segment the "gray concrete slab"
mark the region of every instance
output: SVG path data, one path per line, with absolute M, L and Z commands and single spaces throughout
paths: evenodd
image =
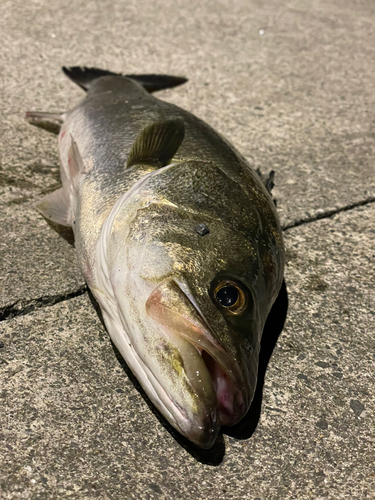
M 52 229 L 30 203 L 17 204 L 12 201 L 1 206 L 0 215 L 1 236 L 0 247 L 0 320 L 8 318 L 21 313 L 29 312 L 35 308 L 56 302 L 67 296 L 82 293 L 85 288 L 85 284 L 79 269 L 74 248 L 60 235 L 64 234 L 67 238 L 71 235 L 69 228 L 59 228 L 60 234 Z
M 161 498 L 212 499 L 374 499 L 375 484 L 374 451 L 374 379 L 375 375 L 373 222 L 375 218 L 375 206 L 371 205 L 286 231 L 288 263 L 286 276 L 290 295 L 290 308 L 286 326 L 276 345 L 266 376 L 261 420 L 254 435 L 243 440 L 245 429 L 240 426 L 211 451 L 200 454 L 175 439 L 160 423 L 126 375 L 86 294 L 50 307 L 0 323 L 3 346 L 0 350 L 1 392 L 0 495 L 4 500 L 68 498 L 83 499 Z

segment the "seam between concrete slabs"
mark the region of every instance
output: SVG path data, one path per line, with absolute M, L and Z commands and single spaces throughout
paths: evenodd
M 23 301 L 18 301 L 0 310 L 0 322 L 13 319 L 15 317 L 26 315 L 38 309 L 42 309 L 71 299 L 85 294 L 88 290 L 87 285 L 83 285 L 76 290 L 62 295 L 47 296 L 41 297 L 28 301 L 22 309 L 18 309 L 16 305 Z M 315 222 L 319 220 L 330 218 L 337 214 L 350 211 L 356 208 L 369 205 L 375 202 L 375 197 L 371 197 L 364 200 L 341 207 L 316 214 L 313 216 L 298 220 L 282 227 L 283 231 L 287 231 L 290 229 Z
M 66 301 L 84 294 L 88 291 L 87 285 L 83 285 L 76 290 L 61 295 L 45 296 L 33 299 L 25 303 L 25 304 L 21 309 L 17 308 L 18 304 L 22 303 L 22 300 L 16 302 L 10 305 L 3 308 L 0 312 L 0 322 L 12 319 L 15 317 L 29 314 L 37 309 L 42 309 L 46 307 L 52 306 L 61 302 Z
M 375 202 L 375 197 L 370 197 L 365 199 L 345 206 L 327 210 L 319 212 L 312 216 L 307 216 L 306 218 L 302 218 L 295 221 L 282 227 L 283 231 L 284 231 L 323 219 L 329 218 L 335 215 L 343 212 L 347 212 L 359 207 L 366 206 Z

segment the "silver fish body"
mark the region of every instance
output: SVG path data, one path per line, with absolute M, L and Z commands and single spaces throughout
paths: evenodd
M 233 147 L 210 127 L 191 114 L 171 104 L 158 100 L 132 79 L 108 74 L 91 79 L 86 98 L 72 110 L 61 116 L 61 127 L 58 139 L 61 163 L 62 189 L 41 201 L 38 208 L 47 218 L 72 226 L 79 263 L 86 280 L 101 308 L 107 329 L 113 341 L 151 400 L 168 421 L 180 432 L 197 445 L 208 449 L 214 443 L 221 425 L 233 425 L 245 415 L 252 401 L 256 385 L 261 336 L 265 322 L 282 284 L 284 265 L 284 249 L 280 226 L 272 199 L 256 173 Z

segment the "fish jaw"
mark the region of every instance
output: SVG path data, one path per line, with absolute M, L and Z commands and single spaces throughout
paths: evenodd
M 100 305 L 105 323 L 112 340 L 153 404 L 175 429 L 197 446 L 206 449 L 211 448 L 215 442 L 220 428 L 216 410 L 216 396 L 210 381 L 204 380 L 205 373 L 203 360 L 196 349 L 189 343 L 183 339 L 174 345 L 159 339 L 157 351 L 153 357 L 145 356 L 139 349 L 124 327 L 124 319 L 113 296 L 112 297 L 97 288 L 93 288 L 93 292 Z M 160 374 L 156 373 L 155 365 L 148 366 L 147 360 L 162 358 L 173 367 L 173 371 L 186 372 L 181 374 L 184 379 L 182 386 L 187 395 L 183 401 L 169 390 L 168 385 L 161 383 Z M 204 398 L 199 399 L 196 393 L 197 384 L 202 381 L 204 388 Z M 196 370 L 195 374 L 191 371 L 199 365 L 194 363 L 194 357 L 202 366 L 201 370 Z M 179 348 L 186 356 L 186 361 L 182 362 Z
M 239 369 L 238 364 L 234 358 L 228 354 L 216 339 L 214 334 L 205 320 L 196 302 L 192 296 L 186 294 L 175 280 L 171 279 L 163 282 L 152 291 L 146 303 L 146 311 L 164 330 L 171 340 L 178 348 L 184 361 L 189 360 L 190 367 L 189 373 L 199 373 L 200 380 L 198 384 L 191 381 L 200 398 L 204 398 L 213 391 L 216 397 L 216 409 L 219 425 L 233 425 L 242 419 L 248 409 L 251 399 L 251 384 L 245 380 Z M 193 346 L 199 355 L 190 360 L 186 349 L 187 345 Z

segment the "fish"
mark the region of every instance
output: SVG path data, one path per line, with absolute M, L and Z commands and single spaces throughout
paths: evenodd
M 186 78 L 163 75 L 123 75 L 93 68 L 72 67 L 63 69 L 65 74 L 87 93 L 71 111 L 58 113 L 31 111 L 25 115 L 29 122 L 58 135 L 62 187 L 42 198 L 35 206 L 46 219 L 72 228 L 79 265 L 88 286 L 99 305 L 110 337 L 155 407 L 176 430 L 198 447 L 208 449 L 214 445 L 222 427 L 237 424 L 248 412 L 256 388 L 260 346 L 264 325 L 283 283 L 285 254 L 281 227 L 272 197 L 258 174 L 235 148 L 213 128 L 191 113 L 155 97 L 153 92 L 185 83 Z

